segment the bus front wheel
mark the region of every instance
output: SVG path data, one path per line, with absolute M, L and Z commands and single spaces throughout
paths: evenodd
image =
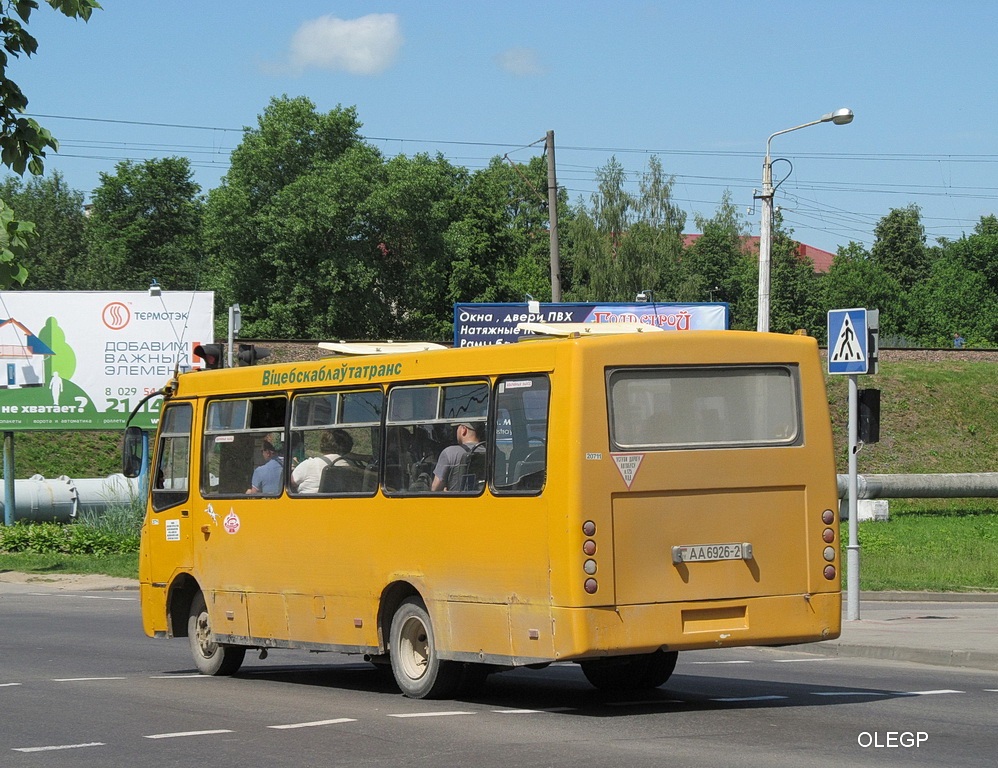
M 393 616 L 390 632 L 390 650 L 391 666 L 396 682 L 404 695 L 411 698 L 444 698 L 455 693 L 462 680 L 462 669 L 459 663 L 440 659 L 430 618 L 424 604 L 419 598 L 409 597 L 401 603 Z
M 676 665 L 678 653 L 658 651 L 653 653 L 628 656 L 613 657 L 581 662 L 580 665 L 585 676 L 593 686 L 602 690 L 614 690 L 619 691 L 657 688 L 665 683 L 671 675 Z
M 192 603 L 188 620 L 188 637 L 191 650 L 198 672 L 204 675 L 219 676 L 233 675 L 239 668 L 244 658 L 246 649 L 244 647 L 220 645 L 214 639 L 209 615 L 203 594 L 198 593 Z

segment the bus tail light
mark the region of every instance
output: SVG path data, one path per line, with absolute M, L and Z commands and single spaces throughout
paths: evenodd
M 836 577 L 836 570 L 833 565 L 829 565 L 824 568 L 824 577 L 828 580 L 834 580 Z
M 591 576 L 595 575 L 598 569 L 597 562 L 593 557 L 597 550 L 597 546 L 596 542 L 593 538 L 597 530 L 595 522 L 591 520 L 586 520 L 582 526 L 582 531 L 587 538 L 583 544 L 583 552 L 587 557 L 583 564 L 583 572 L 591 578 L 585 579 L 583 586 L 587 594 L 595 594 L 598 589 L 598 582 Z

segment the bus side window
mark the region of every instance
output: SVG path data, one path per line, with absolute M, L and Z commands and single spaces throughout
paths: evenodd
M 210 497 L 224 495 L 244 495 L 251 484 L 254 469 L 263 463 L 262 448 L 266 441 L 277 449 L 276 455 L 283 455 L 287 398 L 283 396 L 212 400 L 207 407 L 206 425 L 203 438 L 201 487 L 203 496 Z M 269 496 L 281 493 L 279 488 L 275 491 L 269 489 Z
M 382 478 L 385 492 L 391 494 L 420 494 L 433 492 L 435 473 L 442 452 L 450 446 L 457 446 L 458 434 L 463 434 L 467 449 L 471 448 L 466 431 L 461 429 L 462 424 L 481 425 L 474 432 L 478 437 L 480 452 L 485 453 L 487 437 L 486 428 L 491 387 L 485 381 L 464 381 L 446 384 L 405 385 L 392 388 L 389 393 L 386 427 L 387 431 L 385 471 Z M 436 493 L 451 493 L 480 494 L 485 488 L 486 467 L 471 466 L 470 461 L 465 474 L 473 478 L 456 483 L 449 468 L 457 451 L 450 450 L 445 454 L 446 480 L 460 487 L 438 486 Z
M 549 382 L 546 376 L 519 376 L 500 380 L 497 389 L 496 411 L 497 417 L 493 438 L 494 444 L 493 459 L 494 491 L 498 494 L 536 494 L 542 491 L 546 482 L 549 399 Z
M 188 499 L 189 487 L 191 427 L 193 410 L 189 403 L 179 403 L 170 405 L 164 410 L 153 476 L 152 503 L 154 511 L 160 511 L 184 502 Z

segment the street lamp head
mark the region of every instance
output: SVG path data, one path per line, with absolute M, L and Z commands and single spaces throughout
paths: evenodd
M 821 117 L 820 122 L 831 122 L 836 125 L 842 125 L 851 123 L 854 118 L 854 114 L 852 110 L 848 108 L 842 108 L 830 113 L 826 114 Z

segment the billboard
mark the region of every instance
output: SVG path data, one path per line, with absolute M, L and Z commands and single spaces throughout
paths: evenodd
M 0 431 L 39 430 L 106 430 L 123 428 L 130 413 L 145 396 L 161 388 L 175 372 L 189 370 L 195 363 L 192 351 L 195 344 L 213 342 L 213 292 L 164 291 L 156 296 L 146 292 L 5 292 L 0 299 Z M 145 403 L 133 423 L 147 429 L 158 422 L 160 400 L 158 396 Z
M 454 347 L 462 347 L 514 343 L 522 334 L 516 327 L 519 322 L 581 323 L 640 322 L 659 326 L 664 330 L 678 331 L 699 330 L 728 330 L 730 322 L 729 304 L 725 303 L 665 303 L 661 302 L 631 303 L 554 303 L 525 302 L 521 303 L 478 303 L 456 304 L 454 310 Z

